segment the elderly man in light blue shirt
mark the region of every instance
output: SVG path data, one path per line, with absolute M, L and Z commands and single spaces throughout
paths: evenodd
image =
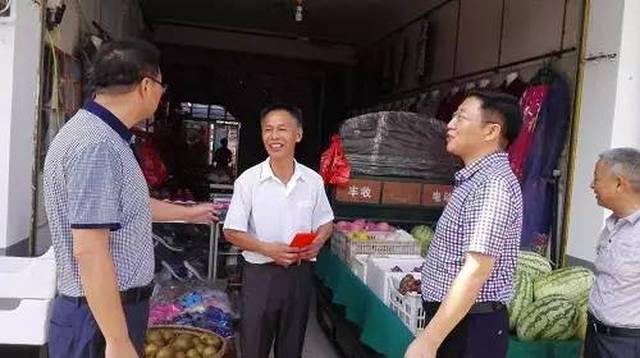
M 640 151 L 632 148 L 615 148 L 602 153 L 595 167 L 594 178 L 591 185 L 599 205 L 614 212 L 607 219 L 599 240 L 595 265 L 596 279 L 589 298 L 589 311 L 587 333 L 585 343 L 585 358 L 608 357 L 640 357 Z

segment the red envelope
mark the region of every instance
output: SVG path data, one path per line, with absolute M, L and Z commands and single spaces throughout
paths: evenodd
M 294 237 L 293 241 L 290 244 L 291 248 L 292 247 L 302 248 L 309 245 L 313 242 L 315 238 L 315 234 L 313 233 L 297 233 Z

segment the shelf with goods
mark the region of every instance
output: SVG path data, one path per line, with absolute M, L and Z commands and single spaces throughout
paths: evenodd
M 379 297 L 341 260 L 329 250 L 324 250 L 319 256 L 315 268 L 316 285 L 318 294 L 317 307 L 319 323 L 329 338 L 348 356 L 368 357 L 375 358 L 382 356 L 393 357 L 402 357 L 408 345 L 412 342 L 419 327 L 410 327 L 408 318 L 397 314 Z M 581 342 L 574 339 L 559 341 L 546 340 L 542 341 L 525 342 L 512 335 L 509 340 L 508 358 L 536 357 L 555 358 L 564 358 L 579 357 Z
M 433 225 L 438 219 L 447 200 L 452 192 L 453 188 L 449 183 L 435 182 L 414 178 L 352 175 L 347 185 L 330 189 L 331 202 L 337 220 L 345 220 L 359 218 L 364 218 L 374 221 L 385 221 L 400 224 L 401 226 L 422 224 Z
M 219 212 L 220 221 L 216 223 L 212 234 L 213 238 L 211 242 L 210 259 L 211 264 L 208 276 L 219 279 L 219 265 L 225 271 L 238 272 L 238 269 L 232 270 L 229 266 L 241 267 L 241 250 L 237 247 L 224 239 L 223 231 L 224 223 L 224 219 L 226 215 L 233 191 L 233 184 L 209 184 L 210 192 L 209 198 Z M 239 286 L 239 283 L 228 282 L 229 286 L 235 287 Z M 227 250 L 221 250 L 220 246 L 227 246 Z M 221 258 L 224 260 L 222 265 L 219 264 Z M 228 276 L 226 281 L 230 281 Z

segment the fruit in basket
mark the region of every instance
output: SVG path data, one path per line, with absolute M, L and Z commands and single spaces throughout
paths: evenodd
M 364 219 L 359 219 L 352 222 L 352 230 L 355 231 L 365 230 L 366 222 L 366 220 Z
M 165 341 L 169 341 L 173 339 L 174 335 L 174 333 L 170 330 L 161 330 L 160 332 L 162 336 L 162 337 Z
M 178 351 L 185 351 L 193 347 L 194 343 L 189 335 L 182 334 L 173 341 L 172 346 L 173 347 Z
M 376 224 L 376 229 L 375 231 L 385 232 L 389 232 L 394 231 L 394 228 L 389 224 L 385 222 L 378 222 L 380 223 Z
M 209 346 L 215 347 L 217 350 L 221 348 L 223 342 L 222 341 L 219 337 L 215 336 L 208 336 L 204 338 L 204 342 Z
M 188 351 L 187 350 L 186 356 L 189 358 L 200 358 L 201 356 L 195 348 L 193 348 Z
M 347 221 L 338 221 L 335 226 L 336 226 L 337 230 L 343 232 L 347 233 L 353 231 L 353 224 Z
M 155 357 L 157 352 L 158 352 L 158 346 L 152 343 L 145 346 L 145 356 L 148 356 Z
M 161 347 L 165 345 L 165 341 L 160 331 L 156 330 L 153 330 L 148 333 L 147 337 L 147 341 L 158 347 Z
M 149 330 L 146 338 L 145 353 L 144 357 L 163 358 L 195 358 L 214 357 L 219 353 L 222 348 L 224 343 L 221 338 L 213 334 L 192 333 L 170 328 L 165 329 L 157 328 Z
M 366 241 L 369 239 L 369 235 L 367 231 L 361 230 L 353 232 L 347 237 L 351 240 L 356 241 Z
M 203 357 L 208 358 L 213 357 L 216 355 L 217 351 L 214 347 L 210 346 L 206 347 L 202 354 Z
M 175 352 L 173 348 L 169 346 L 166 346 L 159 349 L 156 355 L 156 358 L 174 358 L 175 354 Z
M 434 231 L 430 227 L 426 225 L 417 225 L 411 230 L 411 234 L 415 240 L 419 242 L 421 246 L 421 255 L 425 257 L 429 247 L 434 235 Z
M 416 280 L 414 276 L 410 274 L 406 274 L 400 282 L 398 291 L 403 295 L 409 292 L 412 292 L 421 293 L 421 282 L 420 280 Z

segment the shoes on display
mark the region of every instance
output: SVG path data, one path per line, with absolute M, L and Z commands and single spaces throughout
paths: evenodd
M 176 261 L 170 261 L 162 260 L 161 263 L 162 267 L 167 270 L 173 278 L 181 282 L 185 282 L 189 280 L 193 275 L 184 265 L 182 262 Z
M 152 234 L 154 241 L 159 243 L 168 249 L 175 252 L 183 252 L 184 248 L 179 246 L 175 244 L 175 242 L 173 238 L 169 236 L 161 236 L 154 233 Z
M 207 265 L 200 259 L 192 259 L 188 260 L 183 261 L 184 266 L 190 273 L 192 275 L 196 278 L 201 281 L 205 281 L 207 276 Z

